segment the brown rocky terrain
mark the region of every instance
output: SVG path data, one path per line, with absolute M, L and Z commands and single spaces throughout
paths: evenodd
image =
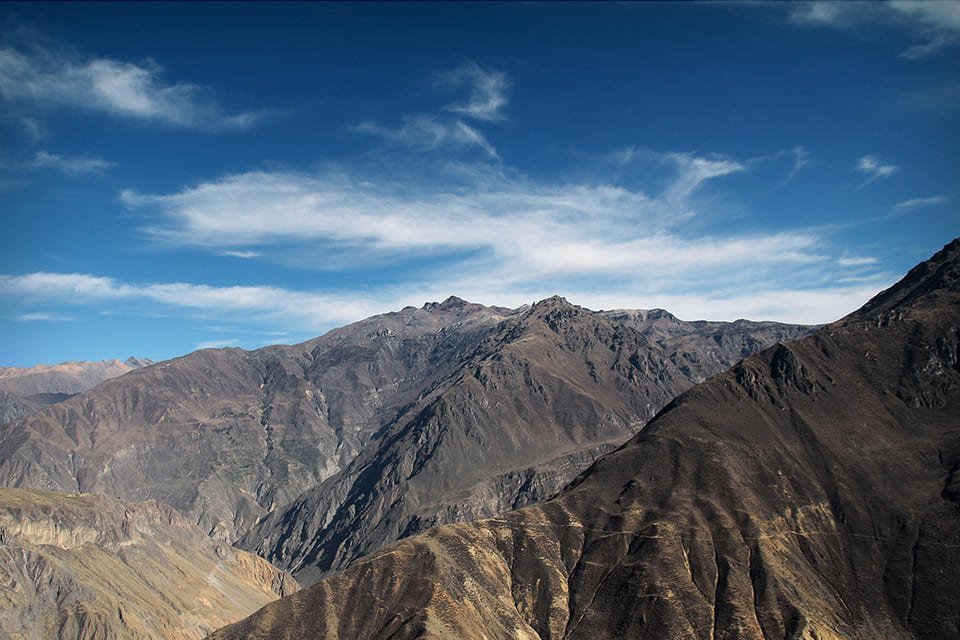
M 601 459 L 555 499 L 493 519 L 438 527 L 358 560 L 347 569 L 210 636 L 217 640 L 240 638 L 772 638 L 960 638 L 960 364 L 960 240 L 956 240 L 859 311 L 791 345 L 775 345 L 678 397 L 626 445 Z
M 206 350 L 137 370 L 0 429 L 0 485 L 93 492 L 134 500 L 155 499 L 167 502 L 218 539 L 236 541 L 308 581 L 386 543 L 440 523 L 488 516 L 550 497 L 603 453 L 622 443 L 678 393 L 763 345 L 807 334 L 809 328 L 769 323 L 684 323 L 663 312 L 594 313 L 556 297 L 515 311 L 452 299 L 370 318 L 299 345 L 271 347 L 250 352 L 237 349 Z
M 200 638 L 217 626 L 239 619 L 267 603 L 299 588 L 295 581 L 260 558 L 215 541 L 168 506 L 157 503 L 129 503 L 91 494 L 67 494 L 17 489 L 0 489 L 0 637 L 16 640 L 44 640 L 179 639 Z

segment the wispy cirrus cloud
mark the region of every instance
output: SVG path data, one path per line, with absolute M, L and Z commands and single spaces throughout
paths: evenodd
M 789 19 L 795 23 L 814 26 L 847 26 L 854 18 L 845 3 L 821 0 L 792 2 L 789 9 Z
M 443 83 L 456 88 L 467 87 L 470 93 L 467 99 L 447 105 L 446 110 L 474 119 L 484 121 L 496 121 L 506 119 L 503 111 L 508 104 L 507 91 L 511 84 L 504 72 L 484 68 L 471 60 L 450 71 L 441 74 L 440 78 Z
M 219 252 L 219 255 L 227 257 L 232 257 L 242 259 L 252 259 L 263 256 L 261 252 L 250 250 L 224 250 Z
M 894 206 L 900 210 L 908 210 L 921 207 L 932 206 L 943 204 L 947 201 L 947 197 L 943 195 L 937 195 L 937 196 L 914 198 L 899 202 Z
M 924 58 L 960 44 L 960 3 L 948 0 L 888 0 L 884 2 L 853 2 L 837 0 L 813 0 L 787 3 L 766 3 L 752 6 L 785 9 L 791 22 L 805 26 L 844 29 L 868 28 L 874 26 L 892 26 L 906 32 L 915 40 L 921 40 L 899 53 L 901 57 L 911 60 Z
M 399 146 L 422 151 L 430 151 L 442 149 L 477 147 L 493 158 L 499 159 L 497 151 L 481 132 L 460 120 L 447 121 L 431 115 L 421 114 L 404 118 L 403 124 L 397 128 L 390 128 L 371 121 L 362 122 L 353 127 L 354 131 L 374 135 Z
M 857 267 L 869 265 L 873 265 L 878 263 L 878 258 L 866 256 L 860 257 L 850 256 L 852 257 L 844 257 L 837 260 L 838 264 L 845 267 Z
M 632 242 L 655 237 L 661 242 L 671 236 L 670 229 L 695 212 L 694 194 L 706 183 L 745 169 L 744 165 L 731 159 L 669 152 L 658 159 L 672 167 L 672 177 L 660 192 L 653 194 L 604 183 L 569 183 L 545 184 L 500 173 L 480 173 L 452 186 L 411 188 L 403 179 L 374 181 L 343 173 L 310 174 L 277 172 L 251 172 L 228 176 L 171 194 L 141 194 L 128 189 L 120 195 L 124 204 L 154 214 L 157 222 L 145 230 L 158 241 L 219 251 L 247 246 L 290 245 L 306 242 L 318 243 L 329 253 L 341 249 L 360 256 L 397 260 L 426 253 L 466 254 L 462 259 L 505 261 L 539 272 L 569 268 L 547 257 L 534 264 L 545 246 L 585 247 L 603 256 L 602 261 L 643 261 Z
M 875 181 L 889 177 L 898 171 L 899 167 L 891 164 L 886 164 L 876 156 L 872 155 L 863 155 L 857 162 L 855 166 L 858 171 L 866 176 L 865 182 L 861 184 L 861 188 Z
M 45 150 L 38 150 L 27 164 L 31 168 L 54 169 L 68 175 L 74 175 L 96 173 L 102 173 L 116 166 L 114 163 L 95 156 L 70 156 L 49 152 Z
M 19 321 L 24 322 L 72 322 L 76 320 L 73 317 L 58 313 L 40 312 L 20 314 L 15 318 Z
M 470 92 L 466 99 L 446 106 L 443 110 L 448 113 L 427 114 L 423 113 L 403 116 L 401 125 L 392 127 L 373 121 L 365 121 L 351 127 L 355 132 L 374 135 L 391 144 L 417 151 L 429 151 L 476 148 L 495 160 L 501 160 L 497 150 L 484 133 L 477 128 L 476 123 L 468 124 L 465 120 L 473 120 L 488 123 L 506 119 L 502 112 L 508 102 L 506 92 L 510 85 L 505 72 L 486 69 L 471 61 L 438 76 L 442 85 L 455 89 L 466 89 Z M 449 113 L 456 113 L 458 117 L 450 117 Z
M 139 312 L 145 302 L 167 307 L 195 312 L 202 317 L 235 318 L 238 312 L 248 314 L 248 321 L 268 322 L 280 319 L 298 326 L 313 328 L 363 317 L 380 309 L 378 304 L 355 293 L 346 294 L 296 291 L 274 286 L 235 286 L 221 287 L 183 282 L 153 283 L 129 283 L 110 277 L 79 273 L 34 272 L 22 275 L 0 275 L 0 295 L 22 296 L 37 302 L 56 301 L 74 305 L 113 303 L 130 303 L 140 308 L 129 307 L 132 312 Z
M 916 25 L 927 41 L 913 45 L 900 53 L 901 57 L 912 60 L 920 59 L 939 52 L 940 50 L 960 44 L 960 4 L 954 1 L 934 0 L 892 0 L 887 4 L 891 9 Z
M 782 184 L 786 184 L 793 180 L 803 169 L 809 166 L 812 162 L 810 154 L 804 146 L 797 146 L 790 150 L 793 157 L 793 165 L 789 173 Z
M 55 108 L 75 109 L 131 119 L 157 122 L 176 127 L 224 131 L 246 129 L 267 115 L 267 110 L 228 113 L 217 101 L 210 88 L 187 82 L 166 80 L 163 68 L 154 61 L 131 62 L 103 57 L 85 57 L 51 48 L 34 40 L 0 48 L 0 97 L 7 101 L 42 109 Z

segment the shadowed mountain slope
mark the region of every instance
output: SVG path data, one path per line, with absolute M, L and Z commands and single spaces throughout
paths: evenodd
M 200 638 L 215 627 L 237 619 L 298 588 L 295 581 L 260 558 L 212 540 L 168 506 L 157 503 L 131 503 L 89 494 L 64 494 L 18 489 L 0 489 L 0 626 L 0 637 L 16 640 L 44 640 L 177 639 Z
M 438 527 L 357 561 L 346 570 L 214 634 L 213 638 L 601 638 L 960 638 L 960 434 L 960 241 L 955 241 L 859 311 L 794 344 L 773 346 L 677 398 L 626 445 L 601 459 L 556 499 L 490 520 Z

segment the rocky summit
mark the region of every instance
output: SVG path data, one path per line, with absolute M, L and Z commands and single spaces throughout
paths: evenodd
M 352 564 L 347 569 L 210 636 L 217 640 L 268 638 L 809 638 L 960 638 L 960 340 L 960 241 L 955 241 L 855 313 L 795 343 L 774 345 L 676 398 L 628 443 L 606 456 L 552 500 L 492 519 L 442 526 L 394 544 Z
M 593 312 L 556 297 L 514 311 L 451 299 L 369 318 L 302 344 L 256 350 L 210 349 L 136 370 L 0 428 L 0 483 L 7 486 L 101 493 L 129 500 L 155 499 L 171 505 L 217 539 L 255 551 L 308 582 L 394 540 L 438 524 L 490 516 L 548 498 L 604 454 L 634 434 L 676 394 L 763 346 L 807 334 L 810 328 L 770 323 L 685 323 L 662 311 Z

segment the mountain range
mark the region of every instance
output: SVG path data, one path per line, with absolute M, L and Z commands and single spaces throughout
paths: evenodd
M 215 640 L 270 638 L 704 638 L 960 638 L 960 434 L 960 240 L 956 240 L 856 312 L 795 342 L 771 346 L 675 398 L 624 445 L 599 459 L 555 498 L 491 519 L 441 526 L 390 545 L 210 636 Z M 550 326 L 555 308 L 530 312 Z M 589 423 L 589 413 L 580 412 L 567 431 Z M 597 368 L 607 377 L 617 358 Z M 559 318 L 572 318 L 578 312 L 564 308 Z M 439 407 L 433 415 L 444 416 L 454 407 Z
M 807 334 L 810 327 L 741 321 L 734 323 L 682 322 L 663 310 L 593 312 L 556 297 L 514 311 L 452 299 L 373 317 L 301 344 L 255 350 L 211 349 L 138 369 L 0 428 L 0 485 L 103 494 L 127 500 L 158 500 L 170 505 L 216 539 L 255 551 L 308 583 L 391 541 L 440 523 L 489 516 L 551 496 L 601 455 L 625 441 L 677 394 L 763 346 Z
M 115 359 L 92 362 L 88 361 L 76 361 L 64 362 L 57 365 L 39 365 L 31 367 L 0 367 L 0 424 L 6 423 L 34 412 L 45 406 L 64 400 L 75 394 L 85 391 L 106 380 L 153 363 L 150 359 L 130 357 L 123 361 Z

